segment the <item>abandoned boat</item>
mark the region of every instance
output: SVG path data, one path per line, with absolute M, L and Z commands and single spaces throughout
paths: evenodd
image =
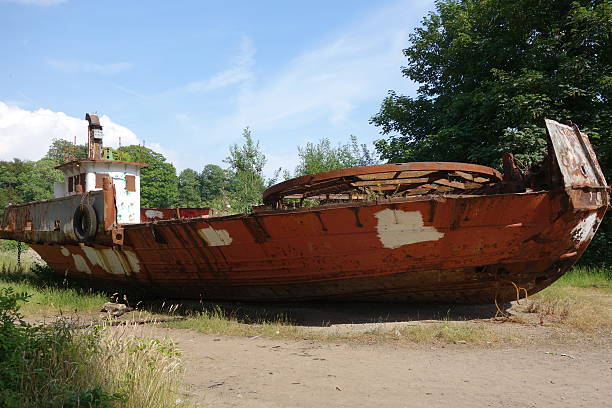
M 576 262 L 591 241 L 609 205 L 609 189 L 587 136 L 576 127 L 546 120 L 550 152 L 542 164 L 523 173 L 510 153 L 503 158 L 503 174 L 491 168 L 472 164 L 433 162 L 388 164 L 339 170 L 304 176 L 277 184 L 264 192 L 263 203 L 248 214 L 215 216 L 207 209 L 140 209 L 140 171 L 144 164 L 104 159 L 102 128 L 96 115 L 87 114 L 89 158 L 61 164 L 66 179 L 55 186 L 55 199 L 10 206 L 5 210 L 0 230 L 0 238 L 26 242 L 59 274 L 88 287 L 148 297 L 265 301 L 278 300 L 337 300 L 484 303 L 508 301 L 536 293 L 555 281 Z

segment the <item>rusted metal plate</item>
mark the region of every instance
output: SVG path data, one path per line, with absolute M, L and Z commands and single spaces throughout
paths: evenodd
M 151 296 L 257 300 L 320 299 L 356 299 L 418 301 L 487 302 L 512 300 L 516 295 L 512 282 L 532 293 L 551 283 L 584 251 L 594 232 L 591 220 L 599 219 L 603 211 L 574 213 L 563 210 L 564 193 L 535 193 L 473 197 L 454 197 L 435 200 L 396 200 L 385 203 L 357 203 L 324 209 L 303 209 L 250 216 L 235 216 L 202 220 L 172 220 L 156 222 L 153 234 L 149 225 L 128 225 L 124 228 L 125 246 L 114 249 L 99 245 L 42 245 L 34 247 L 56 270 L 69 271 L 68 276 L 90 282 L 106 282 L 116 289 L 143 289 Z
M 82 202 L 92 205 L 97 215 L 98 227 L 99 232 L 105 230 L 104 212 L 105 207 L 103 191 L 95 191 L 85 194 L 68 196 L 56 199 L 10 206 L 5 211 L 0 228 L 0 239 L 10 239 L 28 242 L 47 242 L 52 243 L 79 242 L 74 234 L 73 219 L 76 210 Z
M 182 218 L 187 218 L 208 217 L 210 214 L 210 208 L 141 208 L 141 222 L 146 222 Z
M 607 192 L 607 184 L 587 135 L 581 132 L 576 125 L 569 126 L 547 119 L 546 125 L 553 148 L 557 164 L 561 173 L 564 185 L 567 190 L 574 208 L 578 210 L 583 209 L 592 210 L 609 204 L 609 196 Z

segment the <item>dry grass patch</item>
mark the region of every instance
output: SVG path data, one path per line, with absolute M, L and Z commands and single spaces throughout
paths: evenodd
M 527 300 L 525 311 L 538 314 L 541 320 L 549 319 L 556 323 L 585 331 L 590 331 L 598 329 L 612 329 L 612 271 L 605 268 L 597 268 L 575 267 L 551 286 Z
M 526 312 L 537 313 L 541 319 L 548 318 L 557 323 L 581 330 L 612 329 L 612 296 L 604 294 L 599 290 L 593 289 L 571 287 L 561 285 L 550 287 L 530 298 L 526 304 Z
M 433 342 L 452 343 L 466 343 L 477 344 L 490 343 L 499 340 L 499 336 L 484 323 L 456 322 L 442 322 L 444 323 L 424 324 L 418 325 L 414 327 L 405 328 L 399 331 L 401 335 L 405 336 L 409 341 L 417 343 Z
M 248 323 L 241 322 L 235 316 L 229 315 L 218 309 L 213 309 L 180 321 L 161 323 L 164 327 L 180 329 L 192 329 L 205 334 L 232 336 L 275 338 L 302 340 L 343 341 L 372 344 L 389 342 L 422 343 L 459 343 L 482 344 L 499 340 L 499 336 L 484 323 L 463 322 L 417 323 L 413 326 L 406 327 L 380 328 L 364 331 L 340 331 L 327 328 L 312 328 L 296 326 L 286 319 L 282 317 L 272 320 L 264 320 Z

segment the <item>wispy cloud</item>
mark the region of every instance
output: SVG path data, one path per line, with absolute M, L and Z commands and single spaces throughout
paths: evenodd
M 113 75 L 129 69 L 133 66 L 128 62 L 118 62 L 106 64 L 101 64 L 92 62 L 73 59 L 61 60 L 51 58 L 46 60 L 46 63 L 52 67 L 67 73 L 76 73 L 80 72 L 89 73 L 93 73 L 101 75 Z
M 402 0 L 391 5 L 375 10 L 364 17 L 337 31 L 310 48 L 296 55 L 277 71 L 246 82 L 236 90 L 234 109 L 221 116 L 217 113 L 197 112 L 202 127 L 198 133 L 206 135 L 207 151 L 211 157 L 220 157 L 226 149 L 227 144 L 240 140 L 240 130 L 246 126 L 252 126 L 271 159 L 270 166 L 284 165 L 289 168 L 294 168 L 295 158 L 291 161 L 289 152 L 295 152 L 298 144 L 323 137 L 329 137 L 334 141 L 345 141 L 352 132 L 362 138 L 367 131 L 366 142 L 377 137 L 377 130 L 368 124 L 369 115 L 373 115 L 389 89 L 410 93 L 417 86 L 402 76 L 400 68 L 406 62 L 401 50 L 408 45 L 408 35 L 431 6 L 431 0 L 408 1 Z
M 232 62 L 231 67 L 224 71 L 220 72 L 209 78 L 204 80 L 193 81 L 185 86 L 185 90 L 192 92 L 206 92 L 222 88 L 243 82 L 251 78 L 252 74 L 251 70 L 255 62 L 255 56 L 256 50 L 251 40 L 247 37 L 243 37 L 241 41 L 239 51 Z
M 379 103 L 389 89 L 399 88 L 404 89 L 414 86 L 409 81 L 401 76 L 400 67 L 405 61 L 401 50 L 406 46 L 410 27 L 407 21 L 416 20 L 431 2 L 424 0 L 420 2 L 402 1 L 379 11 L 328 38 L 317 46 L 298 54 L 282 68 L 267 79 L 257 78 L 257 85 L 241 90 L 234 111 L 223 117 L 207 118 L 210 128 L 207 135 L 225 137 L 228 125 L 232 127 L 250 125 L 259 130 L 282 127 L 296 123 L 326 121 L 332 125 L 349 120 L 354 109 L 360 105 L 375 100 Z
M 68 0 L 0 0 L 0 2 L 8 2 L 22 4 L 27 5 L 48 6 L 56 5 L 59 4 L 64 3 Z

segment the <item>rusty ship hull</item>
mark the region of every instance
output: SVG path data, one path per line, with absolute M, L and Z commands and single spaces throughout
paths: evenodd
M 304 300 L 385 301 L 471 303 L 505 302 L 533 294 L 550 285 L 572 266 L 585 250 L 599 226 L 609 203 L 608 190 L 590 145 L 585 147 L 580 131 L 556 124 L 551 137 L 552 159 L 548 162 L 547 189 L 538 191 L 507 192 L 496 190 L 486 194 L 422 194 L 331 203 L 311 207 L 279 208 L 279 202 L 300 190 L 291 186 L 316 185 L 316 177 L 271 189 L 265 197 L 269 204 L 250 214 L 216 217 L 201 216 L 158 220 L 118 226 L 112 221 L 112 189 L 92 193 L 95 210 L 103 214 L 96 238 L 88 242 L 77 242 L 70 236 L 70 226 L 55 228 L 53 240 L 33 218 L 49 219 L 47 206 L 35 212 L 32 204 L 16 206 L 5 214 L 0 237 L 26 241 L 58 273 L 89 287 L 133 294 L 142 298 L 216 299 L 253 301 Z M 393 185 L 402 172 L 450 169 L 469 177 L 445 163 L 422 165 L 379 165 L 369 173 L 363 170 L 333 174 L 336 179 L 349 180 L 348 174 L 386 174 L 388 185 Z M 502 177 L 491 169 L 490 178 L 498 177 L 507 190 L 517 187 L 510 171 Z M 328 197 L 332 184 L 328 173 L 319 184 Z M 484 174 L 484 170 L 464 165 L 465 169 Z

